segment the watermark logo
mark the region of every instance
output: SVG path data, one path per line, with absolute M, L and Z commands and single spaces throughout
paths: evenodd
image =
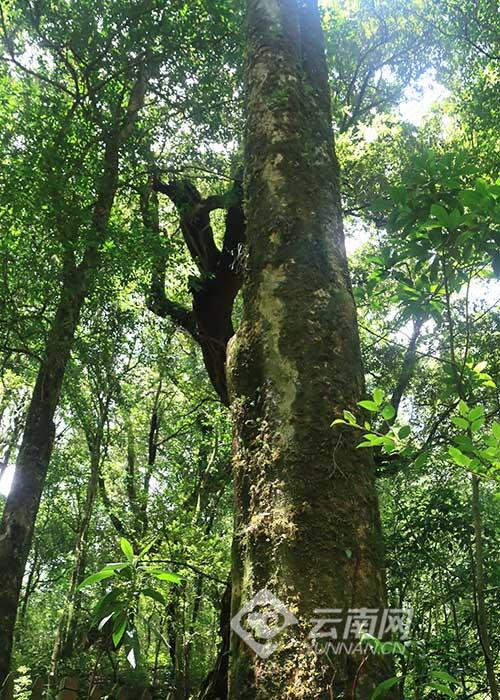
M 310 619 L 314 625 L 308 635 L 311 645 L 318 654 L 333 655 L 345 654 L 349 655 L 370 653 L 381 655 L 400 653 L 404 650 L 404 642 L 409 639 L 409 635 L 413 612 L 411 608 L 387 608 L 383 609 L 371 608 L 350 608 L 346 610 L 326 608 L 313 610 L 318 617 Z
M 390 608 L 381 609 L 369 608 L 354 608 L 346 609 L 318 608 L 313 611 L 318 616 L 311 619 L 312 628 L 305 643 L 309 644 L 320 654 L 327 652 L 336 654 L 345 653 L 351 654 L 363 652 L 363 641 L 371 640 L 367 650 L 382 654 L 394 652 L 394 645 L 408 639 L 412 616 L 411 608 L 402 609 Z M 298 624 L 298 620 L 279 599 L 266 589 L 262 589 L 231 619 L 231 627 L 250 648 L 262 659 L 268 659 L 277 647 L 275 640 L 287 626 Z
M 231 620 L 231 627 L 238 635 L 260 658 L 265 659 L 270 657 L 277 647 L 277 643 L 273 641 L 286 627 L 299 623 L 295 617 L 282 602 L 267 589 L 262 589 L 249 601 L 245 604 Z
M 403 609 L 389 608 L 384 609 L 372 608 L 350 608 L 346 610 L 329 608 L 323 609 L 318 609 L 313 610 L 319 616 L 310 620 L 315 624 L 308 636 L 312 639 L 328 638 L 334 640 L 360 639 L 365 634 L 378 639 L 382 639 L 395 636 L 400 640 L 408 640 L 412 617 L 412 608 Z

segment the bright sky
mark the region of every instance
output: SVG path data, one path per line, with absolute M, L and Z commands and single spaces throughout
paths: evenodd
M 11 486 L 14 473 L 14 465 L 9 465 L 4 472 L 0 481 L 0 494 L 4 495 L 8 495 Z
M 399 107 L 399 112 L 404 119 L 416 126 L 420 126 L 424 118 L 436 103 L 447 98 L 450 94 L 446 88 L 436 81 L 433 71 L 428 71 L 421 76 L 414 86 L 410 87 L 405 90 L 405 98 Z

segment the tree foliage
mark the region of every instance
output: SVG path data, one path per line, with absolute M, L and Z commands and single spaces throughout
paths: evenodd
M 8 511 L 9 489 L 37 379 L 44 373 L 61 303 L 79 283 L 73 333 L 64 319 L 52 357 L 67 354 L 63 381 L 54 404 L 54 444 L 20 589 L 12 668 L 29 684 L 41 675 L 52 688 L 68 672 L 114 698 L 122 684 L 138 692 L 151 685 L 159 696 L 212 698 L 227 649 L 227 583 L 230 575 L 233 511 L 229 401 L 225 375 L 226 347 L 241 319 L 240 287 L 250 259 L 245 239 L 246 184 L 241 172 L 244 114 L 242 6 L 224 1 L 122 2 L 10 0 L 2 4 L 0 21 L 0 480 L 2 508 Z M 321 3 L 352 282 L 357 306 L 368 395 L 326 418 L 339 441 L 353 439 L 375 459 L 386 551 L 389 604 L 414 608 L 411 641 L 394 655 L 396 675 L 374 693 L 374 699 L 399 686 L 404 698 L 498 698 L 499 644 L 500 432 L 498 322 L 500 218 L 500 181 L 498 177 L 498 10 L 490 0 L 333 1 Z M 441 86 L 443 97 L 415 124 L 401 116 L 412 95 L 427 82 Z

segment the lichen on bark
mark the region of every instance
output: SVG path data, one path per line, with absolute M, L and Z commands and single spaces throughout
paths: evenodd
M 235 525 L 233 597 L 233 614 L 260 589 L 267 588 L 281 599 L 300 621 L 280 635 L 278 649 L 268 660 L 261 659 L 233 634 L 229 696 L 233 699 L 310 698 L 351 697 L 354 684 L 357 698 L 368 698 L 377 684 L 391 673 L 384 659 L 369 660 L 358 675 L 359 658 L 340 655 L 328 664 L 306 643 L 314 608 L 381 607 L 386 603 L 380 528 L 372 462 L 365 451 L 358 451 L 353 437 L 331 428 L 331 422 L 341 409 L 355 410 L 364 388 L 357 324 L 344 247 L 337 164 L 334 154 L 328 83 L 318 8 L 312 0 L 247 0 L 245 178 L 248 260 L 243 290 L 243 321 L 229 347 L 228 376 L 234 423 Z

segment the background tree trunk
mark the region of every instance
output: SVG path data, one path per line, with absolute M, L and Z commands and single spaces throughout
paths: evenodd
M 98 488 L 98 484 L 101 455 L 101 448 L 105 421 L 101 421 L 93 441 L 89 440 L 90 456 L 90 474 L 87 486 L 82 516 L 75 539 L 73 563 L 69 588 L 63 611 L 59 620 L 51 660 L 51 664 L 49 672 L 49 694 L 55 692 L 57 685 L 57 673 L 59 661 L 63 656 L 69 656 L 72 651 L 74 634 L 75 612 L 78 593 L 77 588 L 83 577 L 85 566 L 85 560 L 87 544 L 87 534 L 91 520 Z
M 344 247 L 337 163 L 334 157 L 328 82 L 318 7 L 313 0 L 247 0 L 247 13 L 245 185 L 248 251 L 243 323 L 229 346 L 230 390 L 234 418 L 236 507 L 232 615 L 258 591 L 267 588 L 279 597 L 300 622 L 279 636 L 279 647 L 268 660 L 259 659 L 238 636 L 233 634 L 229 697 L 234 699 L 354 697 L 368 699 L 378 683 L 391 675 L 390 664 L 378 656 L 367 661 L 358 674 L 361 659 L 354 656 L 333 656 L 328 664 L 316 655 L 307 641 L 315 608 L 381 608 L 385 603 L 382 543 L 372 461 L 366 451 L 356 451 L 356 435 L 331 428 L 331 421 L 345 409 L 360 413 L 357 404 L 365 390 L 356 318 Z
M 28 412 L 23 436 L 17 459 L 14 480 L 4 510 L 0 528 L 0 685 L 8 674 L 19 598 L 24 571 L 30 548 L 37 514 L 54 440 L 55 429 L 53 419 L 58 403 L 66 366 L 71 350 L 85 293 L 85 275 L 71 264 L 67 262 L 58 308 L 48 337 L 44 362 L 39 371 Z
M 118 184 L 120 148 L 130 135 L 144 100 L 146 77 L 144 66 L 139 66 L 137 79 L 131 89 L 126 109 L 118 111 L 115 123 L 106 135 L 101 174 L 96 186 L 97 193 L 92 215 L 92 236 L 86 247 L 80 263 L 76 263 L 74 251 L 66 252 L 60 297 L 56 313 L 47 339 L 43 362 L 39 370 L 28 410 L 24 431 L 16 463 L 16 471 L 0 524 L 0 686 L 9 671 L 16 617 L 22 581 L 34 531 L 34 527 L 54 442 L 55 433 L 54 418 L 82 307 L 100 263 L 100 247 L 106 238 L 109 220 Z
M 499 700 L 499 690 L 488 627 L 485 596 L 483 541 L 483 532 L 480 500 L 479 477 L 472 475 L 472 508 L 474 533 L 473 550 L 473 556 L 476 603 L 476 618 L 478 634 L 484 658 L 488 683 L 492 700 Z

